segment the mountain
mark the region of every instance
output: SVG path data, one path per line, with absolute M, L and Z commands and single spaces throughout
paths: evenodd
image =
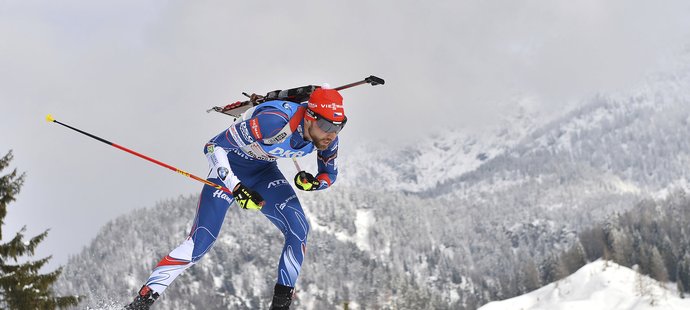
M 377 143 L 359 143 L 349 154 L 367 154 L 363 156 L 346 156 L 340 165 L 347 168 L 342 170 L 342 178 L 345 182 L 366 180 L 374 182 L 387 191 L 399 191 L 417 193 L 434 189 L 439 185 L 474 170 L 489 160 L 505 152 L 519 143 L 522 139 L 545 123 L 548 118 L 540 113 L 532 99 L 518 97 L 503 105 L 507 113 L 501 116 L 500 126 L 483 130 L 470 131 L 459 128 L 454 128 L 435 132 L 429 135 L 413 139 L 412 143 L 392 146 L 384 141 Z M 347 185 L 354 186 L 358 185 L 353 182 Z
M 690 69 L 679 67 L 678 72 L 654 76 L 639 88 L 625 93 L 597 95 L 579 107 L 545 124 L 530 112 L 507 115 L 503 128 L 477 135 L 451 130 L 396 148 L 368 144 L 338 164 L 342 172 L 335 187 L 321 192 L 297 193 L 311 223 L 307 257 L 298 287 L 298 307 L 309 309 L 333 309 L 348 301 L 352 310 L 360 307 L 388 309 L 474 309 L 490 301 L 504 299 L 526 293 L 550 282 L 548 260 L 579 245 L 578 233 L 616 213 L 634 208 L 640 200 L 663 195 L 675 187 L 684 187 L 690 174 L 690 141 L 686 138 L 690 121 Z M 155 263 L 185 237 L 193 217 L 197 197 L 182 197 L 110 222 L 84 251 L 70 260 L 64 271 L 59 292 L 76 292 L 92 296 L 85 302 L 91 307 L 130 300 Z M 160 309 L 262 309 L 270 295 L 281 236 L 262 215 L 232 208 L 214 250 L 175 282 L 160 301 Z
M 690 299 L 681 299 L 673 284 L 667 283 L 662 283 L 640 274 L 633 270 L 607 261 L 599 260 L 588 264 L 570 276 L 557 282 L 549 284 L 539 289 L 520 296 L 501 301 L 491 302 L 479 308 L 479 310 L 532 310 L 543 309 L 556 310 L 577 309 L 600 310 L 642 310 L 665 309 L 690 309 Z

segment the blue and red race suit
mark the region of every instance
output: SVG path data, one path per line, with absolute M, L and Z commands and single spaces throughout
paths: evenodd
M 294 287 L 298 278 L 305 253 L 309 224 L 294 190 L 278 168 L 276 162 L 278 158 L 302 157 L 315 151 L 315 145 L 303 138 L 304 116 L 306 105 L 285 101 L 269 101 L 248 110 L 226 130 L 213 138 L 205 145 L 204 150 L 209 162 L 210 172 L 207 179 L 217 184 L 223 184 L 231 190 L 239 182 L 259 193 L 266 202 L 261 211 L 284 235 L 285 241 L 279 261 L 277 283 L 287 286 Z M 202 190 L 194 223 L 189 235 L 182 243 L 159 262 L 146 283 L 154 292 L 161 294 L 175 278 L 202 258 L 212 246 L 217 238 L 227 210 L 234 200 L 232 196 L 205 184 Z M 337 155 L 338 139 L 336 138 L 327 149 L 317 151 L 319 190 L 327 188 L 335 182 L 337 175 L 337 167 L 335 161 Z

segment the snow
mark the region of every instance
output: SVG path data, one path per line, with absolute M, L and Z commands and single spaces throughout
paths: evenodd
M 631 193 L 638 194 L 642 192 L 642 190 L 632 182 L 627 182 L 616 176 L 611 181 L 612 185 L 621 192 L 624 193 Z
M 598 260 L 583 267 L 575 273 L 564 279 L 550 284 L 527 294 L 502 301 L 491 302 L 478 309 L 481 310 L 535 310 L 539 309 L 560 310 L 577 310 L 581 309 L 594 310 L 641 310 L 664 309 L 690 309 L 690 300 L 680 298 L 673 283 L 664 285 L 629 268 L 618 265 L 612 262 Z
M 355 243 L 359 249 L 369 252 L 371 249 L 369 242 L 369 228 L 373 225 L 374 221 L 374 217 L 372 211 L 366 210 L 359 210 L 359 208 L 356 212 L 355 226 L 356 228 Z
M 310 227 L 313 231 L 317 231 L 332 235 L 338 240 L 344 242 L 348 242 L 355 243 L 354 239 L 350 236 L 344 232 L 337 231 L 333 228 L 315 221 L 310 223 Z M 306 210 L 305 212 L 309 217 L 309 214 Z
M 360 250 L 367 252 L 371 252 L 371 248 L 369 240 L 369 235 L 370 227 L 374 224 L 375 218 L 373 214 L 373 211 L 365 209 L 357 209 L 354 221 L 356 232 L 354 236 L 342 231 L 337 231 L 327 225 L 321 224 L 315 221 L 312 222 L 310 226 L 312 230 L 330 234 L 336 237 L 339 241 L 351 243 L 355 244 Z M 310 215 L 307 210 L 306 212 L 308 216 Z

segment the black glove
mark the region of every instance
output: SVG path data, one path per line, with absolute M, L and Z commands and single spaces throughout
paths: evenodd
M 320 186 L 321 182 L 311 174 L 304 171 L 301 171 L 295 175 L 294 182 L 297 187 L 302 190 L 307 191 L 312 191 L 318 189 Z
M 261 210 L 265 202 L 261 195 L 257 192 L 247 187 L 241 183 L 238 183 L 233 190 L 233 194 L 235 201 L 241 208 L 246 209 L 257 210 Z

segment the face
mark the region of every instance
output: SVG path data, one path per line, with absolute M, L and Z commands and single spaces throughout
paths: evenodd
M 328 133 L 319 128 L 313 121 L 307 120 L 305 121 L 307 137 L 315 146 L 319 150 L 325 150 L 335 139 L 337 137 L 337 133 Z

